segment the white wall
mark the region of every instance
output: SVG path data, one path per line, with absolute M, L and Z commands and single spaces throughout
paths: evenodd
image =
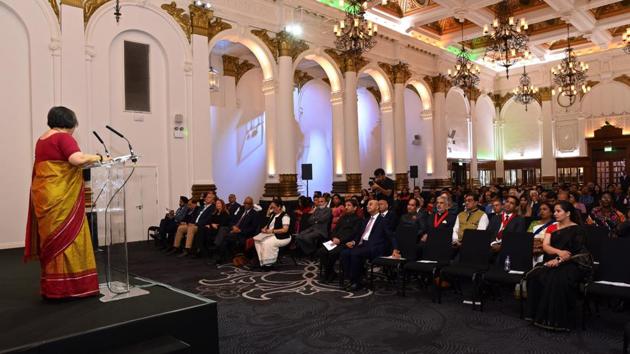
M 213 127 L 213 155 L 209 161 L 214 163 L 214 176 L 219 196 L 224 198 L 230 193 L 235 193 L 240 202 L 246 196 L 250 196 L 257 200 L 262 196 L 264 189 L 265 177 L 265 159 L 266 143 L 265 138 L 264 97 L 262 91 L 263 73 L 258 67 L 244 74 L 236 87 L 234 77 L 223 77 L 221 89 L 224 100 L 221 106 L 212 105 L 211 112 Z
M 469 135 L 468 123 L 467 119 L 469 108 L 467 101 L 460 89 L 453 88 L 447 93 L 446 100 L 445 115 L 447 131 L 449 135 L 454 129 L 455 133 L 454 139 L 456 144 L 448 143 L 447 158 L 469 158 L 471 157 L 468 133 Z
M 432 135 L 432 127 L 427 125 L 421 116 L 423 108 L 422 102 L 416 93 L 409 89 L 405 89 L 404 99 L 405 103 L 405 122 L 406 142 L 408 165 L 417 165 L 419 170 L 419 179 L 416 180 L 416 185 L 422 185 L 422 180 L 426 173 L 426 144 L 432 141 L 426 137 Z M 420 135 L 420 145 L 416 145 L 412 144 L 415 135 Z M 410 185 L 413 186 L 413 180 L 410 179 Z
M 360 166 L 362 173 L 362 185 L 367 189 L 369 177 L 373 177 L 374 170 L 378 168 L 382 168 L 381 153 L 381 134 L 380 109 L 375 97 L 366 89 L 362 87 L 357 89 L 358 101 L 358 116 L 359 122 L 358 126 L 359 136 Z
M 487 95 L 483 95 L 478 98 L 475 105 L 476 115 L 475 113 L 476 120 L 474 123 L 474 132 L 476 139 L 475 141 L 477 145 L 477 158 L 481 160 L 494 160 L 495 156 L 494 133 L 493 122 L 496 112 L 494 104 Z
M 295 118 L 299 125 L 299 131 L 297 139 L 297 162 L 298 180 L 304 187 L 301 194 L 305 194 L 305 182 L 301 182 L 301 164 L 308 163 L 313 164 L 313 180 L 309 182 L 309 195 L 316 191 L 330 191 L 332 187 L 333 173 L 332 144 L 332 107 L 330 103 L 331 95 L 329 86 L 321 80 L 315 78 L 304 85 L 300 93 L 294 89 L 294 112 Z
M 503 127 L 503 148 L 505 160 L 530 159 L 541 158 L 541 143 L 539 123 L 541 116 L 541 107 L 536 101 L 529 105 L 526 112 L 524 105 L 518 103 L 511 99 L 505 105 L 501 113 L 501 116 L 504 122 Z

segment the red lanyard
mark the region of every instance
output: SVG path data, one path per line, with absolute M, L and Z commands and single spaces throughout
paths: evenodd
M 503 213 L 502 218 L 502 230 L 505 229 L 505 228 L 509 223 L 515 216 L 515 213 L 512 213 L 509 218 L 506 219 L 505 216 L 507 214 Z
M 438 214 L 436 213 L 434 216 L 434 228 L 438 228 L 441 223 L 445 220 L 448 215 L 448 211 L 446 211 L 439 219 L 437 218 Z

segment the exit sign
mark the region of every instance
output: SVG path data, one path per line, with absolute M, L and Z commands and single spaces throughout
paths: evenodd
M 613 151 L 613 147 L 611 146 L 607 146 L 605 147 L 604 148 L 604 152 L 611 152 Z

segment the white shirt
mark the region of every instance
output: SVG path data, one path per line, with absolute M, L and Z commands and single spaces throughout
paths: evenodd
M 374 225 L 379 214 L 378 214 L 371 216 L 366 227 L 362 236 L 362 240 L 364 241 L 368 241 L 371 231 Z
M 488 216 L 484 213 L 481 217 L 478 224 L 477 229 L 478 230 L 486 230 L 489 224 L 489 220 Z M 453 242 L 457 241 L 458 239 L 458 233 L 460 225 L 459 224 L 459 217 L 457 217 L 456 220 L 455 224 L 453 228 L 452 238 Z M 463 211 L 466 212 L 468 211 Z
M 210 205 L 211 204 L 206 204 L 203 209 L 198 215 L 195 221 L 195 224 L 198 223 L 200 218 L 204 211 L 206 211 L 206 210 Z

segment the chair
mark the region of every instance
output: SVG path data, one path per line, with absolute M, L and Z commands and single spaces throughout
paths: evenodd
M 441 268 L 449 264 L 453 252 L 452 243 L 452 229 L 442 229 L 438 230 L 431 230 L 428 234 L 427 239 L 422 250 L 422 256 L 420 260 L 413 262 L 404 263 L 403 270 L 402 295 L 405 296 L 407 279 L 410 274 L 418 274 L 430 276 L 430 281 L 434 282 L 438 275 Z M 437 299 L 437 290 L 433 297 L 434 303 Z
M 585 225 L 586 235 L 586 247 L 593 256 L 595 262 L 599 263 L 602 246 L 604 240 L 609 238 L 610 232 L 608 228 L 600 226 L 590 225 Z
M 384 268 L 394 268 L 398 269 L 407 262 L 416 260 L 417 256 L 417 239 L 418 229 L 416 225 L 400 224 L 396 230 L 395 236 L 401 256 L 401 259 L 395 259 L 388 257 L 381 257 L 373 259 L 370 264 L 370 288 L 374 291 L 374 266 L 380 266 Z
M 513 286 L 518 285 L 523 288 L 522 284 L 524 275 L 532 268 L 533 240 L 534 234 L 527 232 L 506 232 L 502 236 L 502 247 L 499 253 L 494 267 L 492 267 L 486 272 L 482 274 L 482 279 L 483 283 L 493 283 L 508 284 Z M 523 318 L 524 306 L 524 298 L 521 293 L 520 302 L 520 317 Z M 505 261 L 508 256 L 510 257 L 510 272 L 506 272 L 504 267 Z
M 147 231 L 147 242 L 150 241 L 150 238 L 153 238 L 157 244 L 159 237 L 158 239 L 159 234 L 159 226 L 150 226 Z
M 474 310 L 476 304 L 480 274 L 488 270 L 491 251 L 490 243 L 493 237 L 490 231 L 484 230 L 474 230 L 468 229 L 464 233 L 459 255 L 460 257 L 458 261 L 441 269 L 440 274 L 440 279 L 448 278 L 458 280 L 464 278 L 468 278 L 472 279 L 473 284 L 472 309 Z M 441 302 L 441 288 L 438 286 L 438 302 Z M 480 310 L 483 311 L 482 303 L 480 303 Z
M 584 295 L 583 318 L 589 308 L 589 302 L 594 297 L 598 298 L 603 297 L 614 298 L 618 299 L 621 298 L 630 299 L 630 259 L 630 239 L 618 238 L 611 238 L 605 240 L 602 245 L 600 263 L 597 271 L 593 280 L 586 284 L 584 288 Z

